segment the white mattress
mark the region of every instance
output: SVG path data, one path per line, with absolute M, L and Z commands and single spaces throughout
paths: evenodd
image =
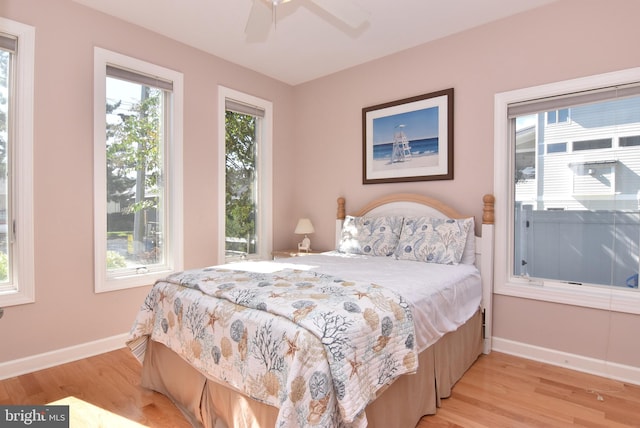
M 410 303 L 414 316 L 417 350 L 421 352 L 434 343 L 447 332 L 454 331 L 471 317 L 478 309 L 481 302 L 482 290 L 480 273 L 475 266 L 460 264 L 455 266 L 411 261 L 396 260 L 392 257 L 378 257 L 349 255 L 336 252 L 329 252 L 320 254 L 268 261 L 232 263 L 226 266 L 231 269 L 261 272 L 275 272 L 280 269 L 294 267 L 300 269 L 307 269 L 335 276 L 348 280 L 373 282 L 395 290 Z

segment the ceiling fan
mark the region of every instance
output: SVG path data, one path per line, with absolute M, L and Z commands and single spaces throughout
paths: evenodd
M 266 38 L 271 28 L 276 22 L 276 11 L 279 6 L 292 0 L 253 0 L 253 4 L 245 29 L 245 33 L 248 41 L 264 41 Z M 348 26 L 355 29 L 366 23 L 368 13 L 352 0 L 307 0 L 336 18 Z

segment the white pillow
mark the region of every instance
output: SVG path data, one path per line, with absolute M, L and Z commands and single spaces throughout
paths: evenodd
M 458 265 L 461 261 L 467 242 L 468 233 L 473 220 L 469 218 L 460 220 L 450 219 L 441 219 L 425 217 L 409 217 L 404 219 L 403 225 L 398 245 L 395 254 L 398 260 L 413 260 L 431 263 Z
M 471 265 L 475 264 L 475 248 L 476 250 L 475 241 L 476 240 L 475 233 L 475 222 L 473 217 L 470 217 L 469 219 L 471 223 L 469 229 L 465 246 L 462 257 L 459 264 L 467 264 Z
M 402 226 L 403 217 L 399 216 L 365 217 L 359 217 L 347 216 L 343 224 L 340 241 L 338 247 L 338 251 L 351 254 L 360 254 L 376 256 L 389 256 L 393 254 L 396 249 Z

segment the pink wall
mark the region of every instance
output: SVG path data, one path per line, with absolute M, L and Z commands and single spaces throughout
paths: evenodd
M 311 237 L 317 248 L 331 248 L 336 196 L 346 196 L 348 208 L 356 209 L 373 197 L 395 192 L 417 192 L 432 195 L 454 205 L 462 212 L 481 217 L 481 195 L 493 192 L 493 102 L 496 93 L 616 70 L 640 66 L 637 48 L 640 32 L 637 19 L 640 14 L 640 3 L 635 0 L 588 1 L 582 0 L 562 0 L 548 6 L 424 45 L 295 87 L 297 158 L 297 203 L 291 218 L 286 219 L 288 228 L 292 229 L 294 217 L 305 214 L 312 218 L 318 232 Z M 361 109 L 365 107 L 451 87 L 455 88 L 455 180 L 447 181 L 362 185 L 362 148 Z M 503 296 L 495 296 L 494 335 L 501 338 L 588 357 L 606 360 L 640 368 L 640 316 L 558 305 Z
M 346 196 L 348 208 L 357 208 L 370 198 L 396 192 L 418 192 L 439 198 L 480 219 L 482 194 L 493 192 L 493 96 L 498 92 L 621 69 L 640 66 L 635 44 L 640 37 L 636 19 L 640 14 L 640 3 L 635 0 L 563 0 L 546 7 L 421 46 L 293 88 L 230 63 L 65 0 L 0 0 L 0 16 L 36 26 L 35 136 L 36 280 L 36 304 L 8 307 L 0 324 L 0 363 L 127 332 L 149 287 L 94 295 L 93 289 L 92 234 L 92 84 L 93 46 L 103 47 L 183 72 L 185 77 L 185 263 L 187 268 L 211 264 L 217 260 L 216 178 L 217 88 L 218 83 L 274 102 L 274 248 L 293 246 L 298 239 L 293 233 L 297 217 L 310 216 L 317 229 L 311 240 L 315 249 L 332 248 L 336 197 Z M 455 91 L 455 180 L 362 186 L 361 111 L 363 107 L 452 87 Z M 640 367 L 640 317 L 496 296 L 494 336 L 519 342 Z
M 93 249 L 93 47 L 98 46 L 177 70 L 184 74 L 184 167 L 185 264 L 187 268 L 214 264 L 217 260 L 217 85 L 222 85 L 272 101 L 274 106 L 274 155 L 277 168 L 285 158 L 291 135 L 288 119 L 293 113 L 293 91 L 290 86 L 82 6 L 69 0 L 0 0 L 0 16 L 34 26 L 36 30 L 34 172 L 35 202 L 35 259 L 36 303 L 6 308 L 0 323 L 0 363 L 128 332 L 149 287 L 94 294 Z M 274 179 L 281 187 L 276 192 L 290 193 L 290 168 L 278 168 Z

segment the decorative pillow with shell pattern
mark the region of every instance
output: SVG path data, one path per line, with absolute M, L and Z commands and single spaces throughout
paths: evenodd
M 461 219 L 441 219 L 425 217 L 405 217 L 401 234 L 395 255 L 398 260 L 412 260 L 432 263 L 456 265 L 460 263 L 466 244 L 469 230 L 473 223 L 473 218 Z
M 338 246 L 338 251 L 343 253 L 364 255 L 381 256 L 389 256 L 394 254 L 400 235 L 404 217 L 398 216 L 368 217 L 361 217 L 347 216 L 343 224 L 341 235 L 341 239 Z

